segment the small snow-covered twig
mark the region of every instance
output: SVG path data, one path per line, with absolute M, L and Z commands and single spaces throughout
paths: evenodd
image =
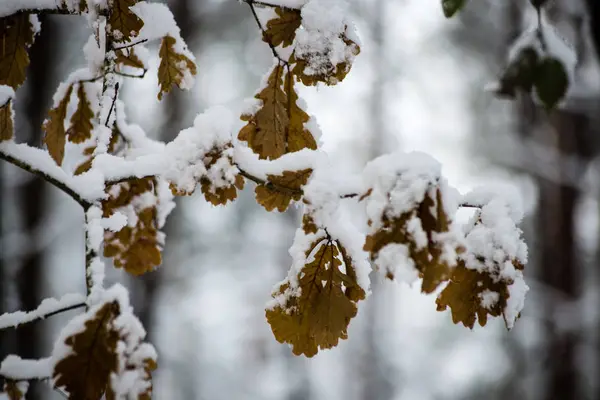
M 0 315 L 0 330 L 8 328 L 16 328 L 23 324 L 24 324 L 47 318 L 54 315 L 71 310 L 83 307 L 85 306 L 85 297 L 78 294 L 67 294 L 59 299 L 49 298 L 42 301 L 36 310 L 28 312 L 19 311 L 11 313 L 7 313 Z
M 3 142 L 0 146 L 0 158 L 43 179 L 64 192 L 75 200 L 85 209 L 91 207 L 91 202 L 86 199 L 75 189 L 68 183 L 69 178 L 65 172 L 59 167 L 51 164 L 45 163 L 49 168 L 37 168 L 34 164 L 23 158 L 17 156 L 12 150 L 25 150 L 20 152 L 22 155 L 26 153 L 31 155 L 39 149 L 33 148 L 23 144 L 19 145 L 12 142 Z M 41 151 L 48 159 L 50 158 L 48 154 Z

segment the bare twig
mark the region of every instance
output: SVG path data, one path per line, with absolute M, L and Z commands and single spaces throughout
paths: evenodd
M 137 45 L 142 44 L 148 41 L 148 39 L 143 39 L 136 42 L 130 43 L 129 44 L 118 47 L 114 47 L 113 50 L 116 51 L 117 51 L 133 47 Z
M 140 79 L 144 78 L 147 72 L 147 69 L 144 69 L 142 74 L 138 75 L 130 74 L 116 71 L 115 74 L 123 77 Z

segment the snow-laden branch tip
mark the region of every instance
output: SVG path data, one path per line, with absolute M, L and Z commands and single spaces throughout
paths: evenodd
M 78 294 L 66 294 L 59 299 L 51 298 L 44 299 L 36 309 L 28 312 L 18 311 L 11 313 L 5 313 L 0 316 L 0 330 L 8 328 L 15 328 L 20 325 L 35 321 L 40 319 L 44 319 L 53 315 L 85 306 L 85 296 Z

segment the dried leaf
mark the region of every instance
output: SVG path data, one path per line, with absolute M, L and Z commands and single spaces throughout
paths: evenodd
M 495 279 L 488 274 L 482 273 L 465 267 L 462 261 L 453 271 L 450 281 L 446 287 L 440 294 L 436 300 L 438 311 L 443 311 L 450 307 L 454 324 L 461 323 L 466 327 L 473 328 L 476 318 L 481 326 L 485 326 L 488 315 L 495 317 L 501 316 L 506 307 L 509 296 L 508 285 L 513 283 Z M 489 301 L 490 298 L 497 301 Z
M 124 269 L 129 273 L 133 275 L 139 275 L 152 271 L 161 264 L 162 260 L 161 253 L 162 248 L 160 242 L 158 229 L 156 226 L 156 208 L 149 207 L 141 210 L 137 213 L 138 219 L 137 223 L 134 227 L 126 226 L 118 232 L 106 231 L 104 239 L 104 256 L 113 258 L 115 267 Z
M 318 148 L 314 138 L 304 125 L 309 119 L 308 115 L 297 105 L 298 97 L 293 85 L 293 79 L 288 75 L 285 79 L 285 85 L 283 85 L 285 72 L 283 66 L 277 65 L 273 69 L 269 77 L 267 86 L 254 97 L 262 101 L 262 107 L 253 115 L 243 115 L 241 119 L 249 122 L 240 131 L 238 136 L 239 140 L 248 142 L 248 146 L 262 159 L 276 159 L 287 153 L 298 151 L 305 148 L 314 149 Z
M 128 48 L 126 49 L 121 49 L 116 52 L 116 63 L 124 66 L 128 66 L 134 68 L 145 69 L 145 65 L 137 55 L 134 48 Z
M 294 355 L 304 354 L 309 358 L 317 354 L 318 349 L 327 349 L 336 346 L 340 339 L 347 339 L 347 329 L 350 321 L 357 313 L 356 302 L 365 298 L 365 293 L 357 283 L 353 263 L 339 242 L 327 237 L 321 237 L 314 242 L 306 254 L 308 261 L 298 276 L 299 296 L 295 296 L 298 292 L 290 293 L 290 283 L 283 283 L 274 295 L 276 298 L 282 295 L 284 304 L 278 301 L 275 307 L 266 311 L 266 316 L 276 338 L 281 343 L 291 344 Z
M 317 148 L 317 144 L 313 136 L 309 130 L 305 128 L 305 124 L 309 121 L 310 117 L 305 111 L 298 106 L 298 96 L 294 86 L 294 80 L 291 74 L 287 74 L 285 80 L 285 92 L 288 98 L 288 105 L 289 125 L 286 137 L 287 141 L 287 152 L 295 152 L 306 148 L 316 150 Z
M 90 102 L 88 101 L 83 82 L 79 86 L 77 93 L 77 99 L 78 103 L 77 108 L 70 121 L 71 124 L 67 132 L 67 135 L 70 142 L 75 143 L 81 143 L 90 138 L 93 127 L 92 123 L 94 116 Z
M 11 102 L 8 102 L 7 104 L 0 108 L 0 142 L 12 139 L 14 130 L 13 113 L 11 107 Z
M 312 172 L 311 168 L 298 171 L 283 171 L 283 175 L 268 175 L 267 183 L 262 185 L 257 185 L 255 191 L 257 202 L 264 207 L 267 211 L 271 211 L 276 208 L 280 212 L 284 212 L 287 208 L 292 200 L 299 201 L 302 196 L 301 187 L 306 184 Z
M 344 80 L 351 69 L 353 63 L 346 61 L 333 65 L 331 61 L 328 53 L 313 52 L 309 52 L 300 56 L 296 52 L 291 55 L 289 61 L 290 65 L 293 65 L 292 72 L 295 76 L 297 80 L 302 82 L 305 86 L 315 86 L 320 82 L 330 86 L 335 85 Z M 360 47 L 353 41 L 344 35 L 341 38 L 353 56 L 357 56 L 360 52 Z
M 25 394 L 19 387 L 19 383 L 13 380 L 6 379 L 4 383 L 3 392 L 6 396 L 8 400 L 21 400 L 25 399 Z
M 45 133 L 44 142 L 47 146 L 49 153 L 58 165 L 61 165 L 64 157 L 64 152 L 66 140 L 66 132 L 64 126 L 64 122 L 66 118 L 68 102 L 69 103 L 73 87 L 71 84 L 65 94 L 56 107 L 49 110 L 48 117 L 42 126 Z
M 144 24 L 144 23 L 130 8 L 138 2 L 138 0 L 113 0 L 108 22 L 112 30 L 113 36 L 116 41 L 125 42 L 129 41 L 138 35 Z
M 71 399 L 94 400 L 102 398 L 110 381 L 111 372 L 116 371 L 118 366 L 118 357 L 116 350 L 119 334 L 112 329 L 111 325 L 120 312 L 118 302 L 104 304 L 97 312 L 94 317 L 85 322 L 85 330 L 67 338 L 65 344 L 72 348 L 72 352 L 55 364 L 53 375 L 57 387 L 64 388 L 69 394 Z
M 440 284 L 448 279 L 451 271 L 448 262 L 441 257 L 443 244 L 438 241 L 435 236 L 440 233 L 446 233 L 449 229 L 449 218 L 444 210 L 440 190 L 436 188 L 434 196 L 429 190 L 425 195 L 423 201 L 414 209 L 394 218 L 384 216 L 381 229 L 367 236 L 363 250 L 370 252 L 371 260 L 377 260 L 380 251 L 390 244 L 400 244 L 408 247 L 408 253 L 423 280 L 422 285 L 422 293 L 432 293 Z M 427 243 L 423 246 L 415 236 L 414 229 L 421 227 L 426 236 Z M 394 279 L 393 270 L 388 269 L 385 274 L 389 279 Z
M 295 37 L 296 30 L 300 27 L 302 19 L 300 10 L 280 7 L 276 7 L 275 10 L 277 17 L 268 21 L 264 35 L 263 40 L 268 43 L 274 46 L 278 46 L 282 44 L 284 48 L 291 45 Z
M 34 32 L 33 27 L 30 21 L 30 15 L 26 13 L 20 13 L 0 19 L 0 85 L 7 85 L 16 90 L 19 86 L 23 84 L 26 78 L 26 69 L 30 62 L 27 50 L 32 44 L 34 40 Z
M 134 198 L 146 192 L 153 190 L 155 185 L 155 177 L 148 177 L 144 178 L 133 179 L 116 185 L 117 190 L 109 190 L 110 195 L 108 199 L 104 200 L 102 203 L 103 216 L 108 217 L 118 210 L 120 208 L 128 205 L 132 202 Z
M 176 39 L 168 35 L 163 38 L 159 52 L 160 62 L 158 73 L 158 80 L 160 85 L 160 89 L 158 95 L 158 99 L 161 100 L 164 93 L 169 93 L 173 85 L 177 85 L 181 89 L 186 87 L 186 82 L 189 78 L 189 75 L 196 75 L 197 71 L 196 64 L 185 55 L 178 53 L 175 46 Z
M 303 216 L 302 223 L 302 227 L 305 233 L 308 234 L 315 234 L 318 232 L 318 228 L 312 216 L 308 214 L 304 214 Z
M 236 175 L 235 182 L 233 185 L 222 187 L 214 187 L 208 178 L 201 179 L 201 190 L 205 197 L 205 199 L 214 205 L 226 205 L 228 201 L 234 201 L 237 197 L 237 191 L 244 189 L 244 178 L 240 175 Z

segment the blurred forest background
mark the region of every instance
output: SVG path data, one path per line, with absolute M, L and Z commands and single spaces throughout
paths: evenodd
M 272 286 L 285 276 L 291 262 L 287 251 L 300 217 L 294 209 L 282 215 L 264 212 L 254 201 L 251 187 L 232 205 L 215 209 L 199 195 L 180 199 L 167 224 L 167 241 L 162 268 L 138 280 L 111 269 L 108 281 L 123 281 L 132 291 L 135 308 L 159 353 L 159 368 L 154 377 L 156 400 L 219 399 L 344 400 L 600 399 L 600 246 L 599 223 L 600 71 L 592 27 L 600 24 L 580 0 L 554 0 L 547 14 L 578 52 L 578 84 L 566 108 L 548 115 L 525 98 L 517 102 L 500 101 L 482 89 L 502 71 L 511 42 L 536 18 L 527 0 L 480 0 L 470 2 L 460 17 L 446 22 L 438 0 L 349 0 L 362 42 L 362 51 L 346 81 L 334 87 L 302 88 L 301 94 L 322 127 L 324 148 L 342 167 L 358 172 L 368 160 L 394 149 L 426 151 L 441 161 L 449 181 L 463 191 L 483 183 L 502 185 L 521 194 L 527 215 L 523 227 L 531 256 L 524 275 L 531 288 L 521 320 L 507 333 L 501 318 L 473 331 L 452 324 L 449 312 L 435 312 L 435 296 L 420 295 L 417 288 L 388 282 L 373 274 L 374 296 L 359 305 L 358 317 L 350 323 L 349 338 L 332 351 L 322 351 L 312 359 L 293 356 L 289 348 L 276 342 L 263 315 Z M 248 6 L 234 0 L 169 0 L 184 37 L 197 58 L 198 80 L 192 92 L 173 92 L 160 104 L 156 98 L 156 59 L 146 81 L 127 81 L 125 96 L 130 121 L 138 123 L 153 137 L 171 141 L 179 130 L 191 125 L 196 114 L 217 103 L 240 109 L 243 99 L 251 97 L 271 62 L 270 49 L 262 41 Z M 77 206 L 67 196 L 7 164 L 0 164 L 1 210 L 0 253 L 0 312 L 34 309 L 42 298 L 83 290 L 83 218 Z M 40 145 L 41 125 L 58 82 L 82 60 L 81 48 L 89 35 L 83 19 L 61 16 L 43 16 L 43 35 L 34 43 L 28 77 L 17 98 L 17 140 Z M 73 313 L 0 333 L 0 360 L 9 352 L 27 358 L 48 355 L 59 327 Z M 61 399 L 41 383 L 31 389 L 31 399 Z

